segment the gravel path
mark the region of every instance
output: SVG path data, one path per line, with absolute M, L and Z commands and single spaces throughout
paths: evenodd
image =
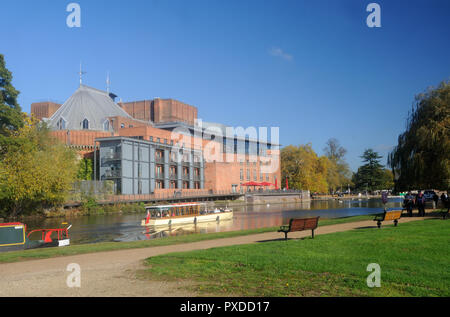
M 172 282 L 149 281 L 136 278 L 136 271 L 143 268 L 142 261 L 148 257 L 175 252 L 205 249 L 225 246 L 255 243 L 268 240 L 279 239 L 284 237 L 283 233 L 272 232 L 259 234 L 167 246 L 104 252 L 46 259 L 4 264 L 0 264 L 0 296 L 64 296 L 114 296 L 155 296 L 162 297 L 166 296 L 183 297 L 197 296 L 196 294 L 183 290 L 184 283 Z M 320 227 L 315 231 L 316 235 L 345 231 L 363 227 L 376 227 L 374 221 L 357 222 L 326 226 Z M 72 263 L 80 264 L 81 271 L 81 287 L 69 288 L 65 282 L 71 273 L 67 270 L 67 266 Z M 311 231 L 289 233 L 289 238 L 298 238 L 310 236 Z M 424 219 L 415 217 L 416 218 L 402 218 L 398 224 Z

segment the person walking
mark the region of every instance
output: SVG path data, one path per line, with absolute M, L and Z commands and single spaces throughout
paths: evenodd
M 422 192 L 419 190 L 417 195 L 416 198 L 416 202 L 418 209 L 418 216 L 420 217 L 424 217 L 425 215 L 425 198 Z

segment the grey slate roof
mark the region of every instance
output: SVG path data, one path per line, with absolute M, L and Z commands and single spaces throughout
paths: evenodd
M 83 130 L 82 122 L 86 118 L 89 122 L 89 130 L 105 131 L 103 125 L 107 117 L 118 116 L 129 118 L 133 118 L 113 101 L 107 92 L 84 85 L 81 85 L 75 92 L 53 115 L 47 122 L 50 128 L 57 131 L 59 128 L 58 123 L 62 117 L 65 121 L 65 130 Z

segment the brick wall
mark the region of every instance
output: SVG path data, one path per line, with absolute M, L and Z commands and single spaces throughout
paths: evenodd
M 50 118 L 61 106 L 61 104 L 59 104 L 52 102 L 39 102 L 37 103 L 32 103 L 31 106 L 31 114 L 33 114 L 37 119 L 41 120 L 44 118 Z
M 173 122 L 178 121 L 187 123 L 193 125 L 198 114 L 197 108 L 173 99 L 155 99 L 153 107 L 154 111 L 154 123 Z
M 145 121 L 150 121 L 152 120 L 151 116 L 152 100 L 144 100 L 142 101 L 136 101 L 123 103 L 119 103 L 120 106 L 131 116 L 136 119 L 142 120 Z
M 174 122 L 184 122 L 188 124 L 193 125 L 198 114 L 198 108 L 173 99 L 157 99 L 127 102 L 119 104 L 129 115 L 136 119 L 147 121 L 154 121 L 155 123 Z

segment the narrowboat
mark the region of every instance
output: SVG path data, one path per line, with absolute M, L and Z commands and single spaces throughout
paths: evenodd
M 12 223 L 0 223 L 0 252 L 22 250 L 47 247 L 62 247 L 70 244 L 69 231 L 71 225 L 65 228 L 51 229 L 39 229 L 33 230 L 27 233 L 27 227 L 25 224 L 18 222 Z M 30 239 L 31 235 L 40 236 L 40 239 Z
M 207 210 L 206 204 L 196 203 L 179 203 L 175 204 L 154 206 L 146 206 L 147 215 L 146 219 L 142 219 L 141 226 L 168 226 L 188 224 L 196 224 L 202 222 L 217 222 L 225 220 L 229 220 L 233 218 L 233 210 L 227 207 L 222 209 L 216 208 L 213 210 Z

